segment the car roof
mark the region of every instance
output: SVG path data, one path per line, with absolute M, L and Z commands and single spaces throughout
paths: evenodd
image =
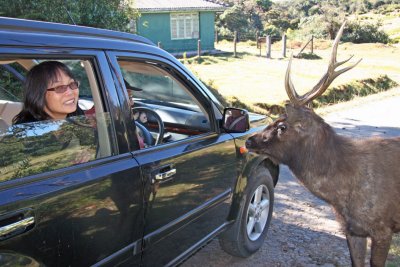
M 116 40 L 137 42 L 144 43 L 150 45 L 154 45 L 154 43 L 147 39 L 141 36 L 134 34 L 129 33 L 83 26 L 73 25 L 58 23 L 38 21 L 22 19 L 11 18 L 5 17 L 0 17 L 0 31 L 7 31 L 31 33 L 40 33 L 49 34 L 66 35 L 79 37 L 91 37 L 112 39 Z
M 11 47 L 57 47 L 62 48 L 81 49 L 114 50 L 135 52 L 152 54 L 161 56 L 171 61 L 176 62 L 176 58 L 164 50 L 159 48 L 151 41 L 144 37 L 134 34 L 129 33 L 97 28 L 57 23 L 4 17 L 0 17 L 0 45 Z

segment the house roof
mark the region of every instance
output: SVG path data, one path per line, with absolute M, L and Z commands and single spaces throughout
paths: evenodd
M 135 4 L 137 9 L 142 13 L 153 12 L 160 12 L 181 11 L 223 11 L 227 8 L 220 4 L 215 3 L 210 0 L 135 0 Z

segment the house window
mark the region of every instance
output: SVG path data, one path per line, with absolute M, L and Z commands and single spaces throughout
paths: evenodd
M 198 13 L 174 13 L 176 14 L 171 14 L 171 39 L 198 39 L 199 37 L 199 17 Z

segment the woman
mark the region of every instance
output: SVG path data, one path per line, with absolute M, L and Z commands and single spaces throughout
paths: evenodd
M 68 67 L 63 63 L 56 61 L 45 61 L 33 67 L 27 74 L 25 84 L 23 110 L 13 118 L 13 124 L 25 123 L 51 119 L 55 120 L 83 114 L 77 105 L 79 93 L 79 84 Z
M 83 111 L 78 107 L 79 85 L 69 68 L 63 63 L 56 61 L 45 61 L 33 67 L 27 74 L 25 82 L 24 101 L 22 111 L 14 117 L 13 124 L 27 123 L 46 120 L 62 120 L 72 116 L 84 115 Z M 55 141 L 62 145 L 61 150 L 73 149 L 72 156 L 72 164 L 76 164 L 86 162 L 94 158 L 95 153 L 90 150 L 87 145 L 81 145 L 81 137 L 85 135 L 86 143 L 90 140 L 90 136 L 94 136 L 93 131 L 86 133 L 79 132 L 77 136 L 67 130 L 54 133 Z M 69 164 L 71 159 L 65 154 L 64 159 Z M 65 162 L 60 159 L 59 165 L 64 167 Z M 95 144 L 95 141 L 89 142 L 91 144 Z M 85 127 L 85 129 L 94 129 Z

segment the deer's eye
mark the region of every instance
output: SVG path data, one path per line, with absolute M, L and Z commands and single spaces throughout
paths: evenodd
M 284 132 L 286 129 L 287 128 L 285 123 L 281 122 L 280 122 L 277 127 L 279 132 Z

